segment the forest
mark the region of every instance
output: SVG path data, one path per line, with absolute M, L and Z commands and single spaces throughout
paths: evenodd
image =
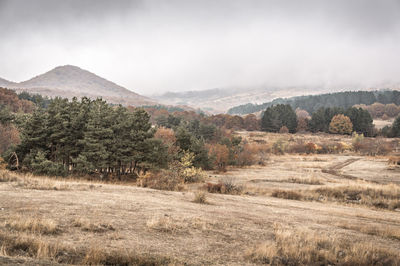
M 392 90 L 385 91 L 351 91 L 305 96 L 294 97 L 285 99 L 281 98 L 275 99 L 273 101 L 261 104 L 254 104 L 250 103 L 234 107 L 228 110 L 228 114 L 232 114 L 243 115 L 257 112 L 265 110 L 268 107 L 278 104 L 289 104 L 294 109 L 300 108 L 310 113 L 312 113 L 323 107 L 335 107 L 348 108 L 353 106 L 362 104 L 365 105 L 370 105 L 374 103 L 388 104 L 392 104 L 400 105 L 400 91 Z
M 70 175 L 97 175 L 102 178 L 112 176 L 120 178 L 124 176 L 135 178 L 150 171 L 158 171 L 185 164 L 196 173 L 196 169 L 216 169 L 224 171 L 228 165 L 243 166 L 255 163 L 253 153 L 258 148 L 248 144 L 245 140 L 235 135 L 235 131 L 261 131 L 286 133 L 307 132 L 322 132 L 336 134 L 349 134 L 356 133 L 372 137 L 379 135 L 390 137 L 400 136 L 400 118 L 395 119 L 392 127 L 386 127 L 379 131 L 374 128 L 371 112 L 366 105 L 346 108 L 338 107 L 322 107 L 309 114 L 306 110 L 298 108 L 294 110 L 290 104 L 278 104 L 267 107 L 260 120 L 254 113 L 244 116 L 223 114 L 207 116 L 203 113 L 175 108 L 159 106 L 149 106 L 138 108 L 129 106 L 111 105 L 102 99 L 92 100 L 86 98 L 69 100 L 60 98 L 49 99 L 26 93 L 17 94 L 7 89 L 1 89 L 2 96 L 0 102 L 0 151 L 5 164 L 11 169 L 33 172 L 37 174 L 65 176 Z

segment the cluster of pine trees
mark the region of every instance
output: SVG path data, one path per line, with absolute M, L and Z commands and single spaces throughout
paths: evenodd
M 15 152 L 22 167 L 38 174 L 65 175 L 70 172 L 79 173 L 90 173 L 96 171 L 104 175 L 112 173 L 119 175 L 134 174 L 141 170 L 165 165 L 166 147 L 158 140 L 153 138 L 154 132 L 151 127 L 149 115 L 143 109 L 136 109 L 131 113 L 123 106 L 113 107 L 100 99 L 93 101 L 83 97 L 80 102 L 75 98 L 71 101 L 59 98 L 54 98 L 46 109 L 38 108 L 27 119 L 21 126 L 21 143 L 15 147 Z
M 271 106 L 279 104 L 289 104 L 293 109 L 297 109 L 297 108 L 305 110 L 310 113 L 312 113 L 324 107 L 340 107 L 346 109 L 355 105 L 361 104 L 370 105 L 377 102 L 384 104 L 392 104 L 400 105 L 400 91 L 391 90 L 389 91 L 358 91 L 350 92 L 352 91 L 306 96 L 294 97 L 286 99 L 280 98 L 274 100 L 270 102 L 264 103 L 259 105 L 251 103 L 234 107 L 228 110 L 228 114 L 235 114 L 244 115 L 261 111 Z
M 336 132 L 331 130 L 331 122 L 334 117 L 338 115 L 342 115 L 346 117 L 351 121 L 352 131 L 363 134 L 366 136 L 372 136 L 376 133 L 374 131 L 373 120 L 369 112 L 365 109 L 352 107 L 345 109 L 338 107 L 331 108 L 327 107 L 325 108 L 321 108 L 312 114 L 311 118 L 303 120 L 307 125 L 301 127 L 304 130 L 308 130 L 312 132 L 321 132 L 332 133 Z M 289 104 L 279 104 L 267 108 L 262 117 L 261 123 L 261 127 L 264 131 L 273 132 L 284 132 L 287 128 L 287 132 L 294 133 L 300 129 L 298 127 L 300 123 L 295 112 Z M 350 134 L 352 132 L 345 132 Z

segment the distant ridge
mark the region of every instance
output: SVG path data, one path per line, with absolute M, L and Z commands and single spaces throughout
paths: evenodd
M 6 87 L 15 86 L 15 84 L 17 83 L 13 82 L 0 78 L 0 87 Z
M 94 99 L 100 97 L 111 103 L 136 106 L 156 104 L 156 101 L 136 93 L 83 69 L 76 66 L 68 65 L 57 67 L 45 73 L 25 81 L 18 83 L 10 82 L 6 80 L 0 79 L 0 86 L 14 89 L 17 91 L 26 91 L 30 93 L 37 93 L 46 96 L 53 97 L 57 96 L 69 98 L 76 97 L 83 97 L 85 96 Z

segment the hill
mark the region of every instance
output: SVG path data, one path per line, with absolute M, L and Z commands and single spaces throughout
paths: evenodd
M 69 98 L 75 97 L 83 97 L 96 98 L 101 97 L 111 103 L 136 106 L 143 105 L 155 104 L 155 101 L 131 91 L 88 71 L 72 65 L 66 65 L 57 67 L 45 73 L 23 82 L 16 83 L 0 80 L 0 84 L 4 87 L 15 89 L 17 91 L 26 91 L 30 93 L 37 93 L 46 96 L 53 97 L 57 96 Z
M 16 83 L 0 78 L 0 87 L 12 87 L 16 85 Z
M 160 95 L 153 95 L 152 98 L 156 99 L 160 102 L 166 104 L 176 105 L 178 104 L 191 106 L 195 108 L 199 108 L 210 113 L 225 113 L 231 108 L 248 103 L 260 104 L 271 101 L 276 98 L 289 97 L 304 95 L 308 95 L 343 90 L 340 88 L 332 88 L 328 89 L 323 87 L 287 87 L 268 86 L 261 88 L 243 88 L 239 87 L 231 88 L 221 88 L 197 91 L 170 92 Z
M 399 106 L 400 102 L 400 91 L 394 90 L 385 90 L 381 91 L 351 91 L 330 93 L 315 95 L 286 98 L 277 98 L 272 101 L 261 104 L 254 104 L 250 103 L 234 107 L 228 110 L 228 114 L 235 114 L 242 115 L 259 112 L 265 110 L 267 107 L 278 104 L 290 104 L 294 109 L 298 108 L 303 109 L 310 113 L 317 111 L 320 107 L 337 107 L 348 108 L 354 105 L 361 104 L 369 105 L 378 102 L 384 104 L 394 103 Z

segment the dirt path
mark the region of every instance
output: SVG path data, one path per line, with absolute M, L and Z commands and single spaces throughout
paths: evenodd
M 326 168 L 321 170 L 323 173 L 327 173 L 338 177 L 340 178 L 356 180 L 356 179 L 360 179 L 360 178 L 350 175 L 348 175 L 341 173 L 340 172 L 341 169 L 355 162 L 360 160 L 362 158 L 350 158 L 343 162 L 337 163 L 330 166 Z

